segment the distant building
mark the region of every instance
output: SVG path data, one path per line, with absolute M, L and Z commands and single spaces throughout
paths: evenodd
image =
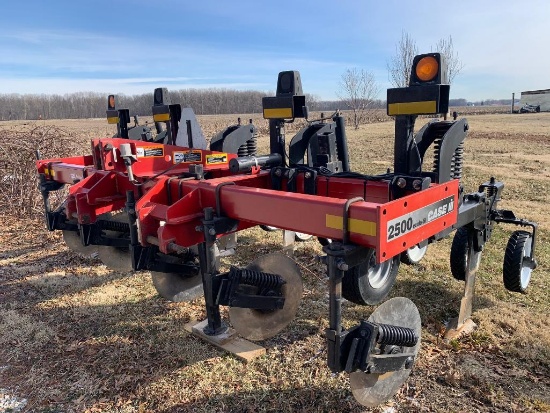
M 537 106 L 540 105 L 540 111 L 550 111 L 550 89 L 545 90 L 541 90 L 527 91 L 521 92 L 521 96 L 520 107 L 526 104 Z

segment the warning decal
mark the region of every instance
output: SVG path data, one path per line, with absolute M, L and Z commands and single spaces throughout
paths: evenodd
M 138 157 L 160 157 L 164 156 L 164 148 L 161 146 L 153 146 L 151 147 L 137 147 L 136 149 L 136 153 Z
M 173 152 L 173 163 L 175 164 L 184 163 L 197 162 L 201 162 L 202 160 L 202 152 L 200 151 L 195 151 L 183 152 L 179 151 L 181 152 Z
M 223 164 L 228 162 L 228 158 L 227 153 L 220 153 L 216 154 L 206 155 L 206 164 L 208 165 L 219 164 Z

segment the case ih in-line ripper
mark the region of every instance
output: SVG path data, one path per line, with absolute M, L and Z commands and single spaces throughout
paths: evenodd
M 183 117 L 180 105 L 170 105 L 165 90 L 156 89 L 153 110 L 158 135 L 139 125 L 129 129 L 129 111 L 116 108 L 114 96 L 109 97 L 108 119 L 118 125 L 117 137 L 92 140 L 92 155 L 37 161 L 49 230 L 62 230 L 69 246 L 83 253 L 99 244 L 104 262 L 114 264 L 125 258 L 134 270 L 151 269 L 155 287 L 161 296 L 176 301 L 188 301 L 204 291 L 207 321 L 204 333 L 214 336 L 224 333 L 227 327 L 220 314 L 219 306 L 228 306 L 230 322 L 240 335 L 251 340 L 263 340 L 278 334 L 295 316 L 303 290 L 298 266 L 286 255 L 275 253 L 261 256 L 244 268 L 232 267 L 227 273 L 219 273 L 219 258 L 235 247 L 234 233 L 259 224 L 317 236 L 326 255 L 320 258 L 327 267 L 329 298 L 329 327 L 326 332 L 328 367 L 334 372 L 348 372 L 353 393 L 359 402 L 370 407 L 383 402 L 393 395 L 409 375 L 420 345 L 421 321 L 415 305 L 407 298 L 394 298 L 381 304 L 370 317 L 348 331 L 341 326 L 341 305 L 343 297 L 355 303 L 373 305 L 382 302 L 394 284 L 400 262 L 415 263 L 422 258 L 429 243 L 440 240 L 456 230 L 449 255 L 453 277 L 466 282 L 457 328 L 470 318 L 475 277 L 484 244 L 490 239 L 494 223 L 508 223 L 530 228 L 512 233 L 505 253 L 503 271 L 504 286 L 511 291 L 525 292 L 535 265 L 536 224 L 516 217 L 512 211 L 497 209 L 504 185 L 492 178 L 473 193 L 465 194 L 461 183 L 464 141 L 468 130 L 467 119 L 431 120 L 415 133 L 414 126 L 418 114 L 438 115 L 448 112 L 449 92 L 444 57 L 437 53 L 415 56 L 409 87 L 387 90 L 387 113 L 395 118 L 394 171 L 372 176 L 351 172 L 343 118 L 338 113 L 332 118 L 312 121 L 295 135 L 286 149 L 284 123 L 309 117 L 298 71 L 280 72 L 276 96 L 263 98 L 263 113 L 270 126 L 270 154 L 257 157 L 254 125 L 234 125 L 215 137 L 206 151 L 193 130 L 194 116 Z M 55 211 L 50 208 L 48 194 L 70 183 L 68 199 Z M 434 156 L 434 164 L 428 168 L 423 161 L 430 147 Z

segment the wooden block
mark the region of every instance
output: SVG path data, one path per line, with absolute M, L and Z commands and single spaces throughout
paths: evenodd
M 447 342 L 461 337 L 469 334 L 473 332 L 477 326 L 469 317 L 463 324 L 458 325 L 458 317 L 449 321 L 449 327 L 445 334 L 445 338 Z
M 244 361 L 249 361 L 265 354 L 266 350 L 265 348 L 242 338 L 237 336 L 235 330 L 230 328 L 226 333 L 216 336 L 211 336 L 207 335 L 203 332 L 203 328 L 207 325 L 207 320 L 200 322 L 191 322 L 185 325 L 185 330 L 218 347 L 234 355 L 238 358 Z
M 224 333 L 213 336 L 208 335 L 204 333 L 204 327 L 206 327 L 208 323 L 207 319 L 200 322 L 192 327 L 192 333 L 197 336 L 218 346 L 224 344 L 230 340 L 236 333 L 234 329 L 228 328 Z

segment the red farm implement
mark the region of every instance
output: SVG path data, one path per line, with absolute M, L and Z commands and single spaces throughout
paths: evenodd
M 239 335 L 252 340 L 264 340 L 277 334 L 293 320 L 301 298 L 302 284 L 299 269 L 291 259 L 277 252 L 259 257 L 244 268 L 231 267 L 228 272 L 219 273 L 220 239 L 257 224 L 316 236 L 324 246 L 321 260 L 327 267 L 329 299 L 329 327 L 326 332 L 328 367 L 334 372 L 348 372 L 354 397 L 367 407 L 382 403 L 394 394 L 409 375 L 419 349 L 421 325 L 417 307 L 407 298 L 394 298 L 381 304 L 370 318 L 345 331 L 341 326 L 342 298 L 362 305 L 380 304 L 394 285 L 400 263 L 416 263 L 422 258 L 428 245 L 455 233 L 450 255 L 452 275 L 466 284 L 456 330 L 462 328 L 471 315 L 475 275 L 485 242 L 489 241 L 495 223 L 509 223 L 531 229 L 512 233 L 505 255 L 503 277 L 506 289 L 524 293 L 535 265 L 536 224 L 516 217 L 512 211 L 497 209 L 504 185 L 492 178 L 480 186 L 477 192 L 465 193 L 462 184 L 463 144 L 469 128 L 466 119 L 433 119 L 414 133 L 416 116 L 447 114 L 449 95 L 444 57 L 436 52 L 415 57 L 409 87 L 387 90 L 388 114 L 395 117 L 394 169 L 378 176 L 351 172 L 343 117 L 337 113 L 333 117 L 310 122 L 292 138 L 287 148 L 284 130 L 286 122 L 309 117 L 298 71 L 280 72 L 276 96 L 263 98 L 264 116 L 270 123 L 270 153 L 263 156 L 238 151 L 252 138 L 251 131 L 226 150 L 211 144 L 212 151 L 179 146 L 169 139 L 161 143 L 120 138 L 93 140 L 91 156 L 38 162 L 48 219 L 48 228 L 76 231 L 83 245 L 94 243 L 128 249 L 133 270 L 152 269 L 154 286 L 163 297 L 184 302 L 203 290 L 207 317 L 203 333 L 211 338 L 225 334 L 228 326 L 221 316 L 220 306 L 228 306 L 230 322 Z M 49 210 L 47 193 L 63 184 L 75 182 L 62 212 Z M 125 208 L 124 229 L 115 220 L 100 225 L 102 215 Z M 106 233 L 115 230 L 126 234 L 120 244 Z M 430 169 L 423 164 L 430 149 L 435 161 Z M 178 127 L 173 123 L 165 130 L 172 131 Z

